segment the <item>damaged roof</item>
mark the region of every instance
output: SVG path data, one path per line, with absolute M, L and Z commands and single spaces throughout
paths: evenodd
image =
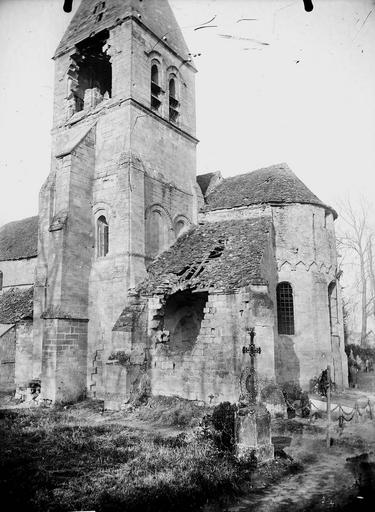
M 1 294 L 0 295 L 0 324 L 13 324 L 18 321 L 24 319 L 32 319 L 33 315 L 33 287 L 20 289 L 16 288 L 11 288 Z
M 252 284 L 268 284 L 262 273 L 262 258 L 266 248 L 270 243 L 270 235 L 272 228 L 271 219 L 267 217 L 259 217 L 255 219 L 233 220 L 208 223 L 194 227 L 184 235 L 180 237 L 170 249 L 162 253 L 148 268 L 148 278 L 136 290 L 147 295 L 157 293 L 168 287 L 172 287 L 180 282 L 189 282 L 189 286 L 201 289 L 213 288 L 230 290 Z
M 38 237 L 38 217 L 34 216 L 18 221 L 11 222 L 0 227 L 0 261 L 15 260 L 36 257 L 37 255 Z
M 189 51 L 171 8 L 167 0 L 148 0 L 144 1 L 136 0 L 105 0 L 105 2 L 96 2 L 92 0 L 82 0 L 82 1 L 67 29 L 55 53 L 55 57 L 69 49 L 79 42 L 105 29 L 109 29 L 122 19 L 132 16 L 144 25 L 160 39 L 165 37 L 164 42 L 175 52 L 180 56 L 187 59 Z M 145 50 L 150 50 L 153 48 L 145 48 Z M 105 4 L 103 9 L 100 4 Z M 98 9 L 94 12 L 97 5 Z M 99 19 L 102 12 L 101 20 Z
M 324 204 L 318 197 L 314 195 L 304 183 L 296 176 L 286 163 L 281 163 L 240 175 L 227 178 L 222 180 L 214 189 L 209 191 L 208 195 L 205 198 L 205 203 L 204 211 L 214 210 L 269 203 L 297 203 L 310 204 L 320 206 L 330 210 L 336 219 L 337 213 L 332 208 Z
M 220 177 L 222 175 L 218 172 L 212 172 L 208 173 L 197 175 L 196 179 L 199 186 L 202 192 L 203 196 L 205 196 L 210 186 L 214 180 L 214 178 L 218 176 L 219 173 Z

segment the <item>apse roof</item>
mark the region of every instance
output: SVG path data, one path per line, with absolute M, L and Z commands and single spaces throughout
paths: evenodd
M 18 321 L 24 319 L 28 319 L 33 317 L 33 287 L 19 289 L 17 288 L 11 288 L 0 294 L 0 324 L 13 324 Z
M 38 236 L 38 217 L 36 216 L 17 221 L 11 222 L 0 227 L 0 261 L 25 259 L 37 256 Z
M 96 2 L 92 0 L 82 0 L 61 41 L 56 51 L 55 56 L 66 51 L 79 42 L 105 29 L 112 27 L 119 21 L 132 15 L 137 19 L 159 38 L 166 37 L 165 43 L 175 52 L 183 58 L 187 58 L 189 52 L 183 36 L 172 10 L 167 0 L 105 0 L 105 2 Z M 100 9 L 94 13 L 95 6 L 105 3 L 104 9 Z M 97 18 L 100 13 L 104 14 L 98 22 Z
M 189 286 L 200 288 L 233 289 L 252 284 L 266 284 L 267 282 L 262 272 L 262 260 L 266 245 L 269 243 L 272 226 L 270 217 L 258 217 L 254 219 L 248 219 L 207 223 L 194 227 L 188 232 L 180 237 L 172 247 L 160 255 L 148 268 L 148 278 L 136 289 L 142 294 L 153 294 L 169 285 L 172 287 L 180 282 L 189 282 Z
M 315 195 L 310 190 L 294 173 L 285 162 L 243 174 L 223 179 L 216 187 L 210 189 L 205 197 L 205 203 L 204 210 L 214 210 L 268 203 L 299 203 L 316 205 L 321 206 L 330 210 L 336 219 L 337 214 L 332 208 L 326 205 Z M 204 180 L 201 176 L 200 180 Z

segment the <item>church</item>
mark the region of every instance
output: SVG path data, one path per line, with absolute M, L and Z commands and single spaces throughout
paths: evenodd
M 51 168 L 40 193 L 39 215 L 0 227 L 0 390 L 21 392 L 40 382 L 42 399 L 51 403 L 75 401 L 87 396 L 119 406 L 144 389 L 155 395 L 172 395 L 212 403 L 237 400 L 240 392 L 240 376 L 250 357 L 242 352 L 254 328 L 256 345 L 262 350 L 256 360 L 259 387 L 290 382 L 308 390 L 311 380 L 330 364 L 336 386 L 347 387 L 347 371 L 334 222 L 338 214 L 310 191 L 284 162 L 224 179 L 219 172 L 196 175 L 195 90 L 196 68 L 167 0 L 83 0 L 54 54 L 55 68 Z

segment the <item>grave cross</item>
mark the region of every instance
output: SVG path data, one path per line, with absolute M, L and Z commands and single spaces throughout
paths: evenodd
M 250 337 L 250 343 L 248 347 L 243 347 L 242 352 L 243 350 L 243 354 L 248 353 L 251 359 L 252 366 L 254 366 L 255 359 L 256 355 L 261 353 L 261 348 L 259 347 L 255 347 L 254 338 L 256 334 L 255 332 L 255 328 L 250 328 L 248 330 Z
M 256 401 L 256 380 L 255 359 L 257 354 L 261 354 L 261 348 L 255 346 L 254 338 L 255 336 L 255 328 L 249 328 L 248 332 L 250 336 L 250 343 L 248 347 L 244 346 L 242 350 L 243 354 L 249 353 L 250 359 L 250 371 L 245 384 L 246 388 L 250 396 L 250 400 L 253 405 Z

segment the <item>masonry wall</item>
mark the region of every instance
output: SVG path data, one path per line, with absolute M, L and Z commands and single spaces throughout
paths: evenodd
M 27 258 L 27 259 L 15 260 L 4 261 L 0 261 L 0 269 L 3 273 L 3 288 L 4 292 L 8 287 L 21 286 L 29 286 L 33 285 L 34 281 L 34 275 L 37 258 Z
M 54 402 L 67 402 L 74 401 L 86 395 L 86 375 L 87 353 L 87 321 L 82 320 L 64 319 L 45 319 L 42 361 L 42 395 L 44 399 Z
M 92 181 L 94 168 L 94 150 L 95 134 L 92 129 L 63 157 L 58 154 L 60 140 L 54 140 L 53 152 L 59 156 L 52 159 L 53 166 L 50 177 L 42 191 L 40 199 L 40 214 L 39 253 L 36 274 L 35 306 L 34 311 L 35 325 L 33 355 L 41 362 L 33 367 L 33 378 L 42 377 L 42 395 L 48 398 L 53 396 L 60 400 L 65 399 L 57 388 L 67 392 L 67 399 L 71 399 L 74 394 L 71 390 L 70 373 L 65 373 L 66 383 L 62 385 L 64 373 L 54 374 L 59 383 L 53 381 L 52 370 L 56 365 L 56 356 L 53 350 L 47 349 L 50 341 L 57 341 L 48 325 L 54 318 L 58 327 L 60 321 L 88 320 L 88 284 L 91 267 L 93 240 L 93 233 L 91 226 Z M 73 364 L 70 356 L 77 353 L 69 350 L 67 360 L 74 367 L 80 366 L 79 373 L 85 381 L 87 372 L 87 353 L 84 358 L 77 352 L 78 358 Z M 80 344 L 87 349 L 87 340 Z M 55 351 L 61 354 L 61 346 Z M 78 394 L 83 393 L 81 388 Z
M 5 332 L 0 338 L 0 387 L 2 391 L 15 391 L 15 360 L 16 338 L 16 329 L 14 326 L 10 326 L 10 329 Z
M 33 322 L 30 320 L 24 320 L 16 323 L 16 340 L 15 363 L 15 381 L 16 387 L 27 387 L 33 376 Z
M 264 355 L 257 359 L 258 375 L 263 382 L 274 380 L 273 337 L 274 318 L 267 287 L 263 286 L 251 286 L 236 293 L 210 293 L 206 305 L 199 335 L 191 351 L 180 356 L 173 353 L 173 347 L 159 343 L 151 352 L 151 383 L 152 393 L 156 395 L 177 395 L 194 400 L 203 400 L 208 403 L 218 403 L 224 401 L 237 401 L 240 394 L 240 377 L 242 368 L 249 364 L 248 355 L 242 353 L 242 348 L 250 343 L 247 328 L 256 327 L 256 344 L 261 347 Z
M 329 364 L 333 365 L 333 354 L 328 302 L 328 285 L 336 279 L 337 263 L 333 218 L 330 212 L 327 216 L 325 209 L 309 205 L 295 205 L 273 207 L 273 216 L 276 234 L 276 249 L 279 277 L 279 282 L 286 281 L 292 284 L 293 291 L 295 330 L 295 335 L 279 335 L 276 345 L 276 375 L 279 382 L 290 381 L 299 383 L 308 390 L 310 380 L 321 373 Z M 336 372 L 339 376 L 339 363 L 342 376 L 339 385 L 347 385 L 346 356 L 344 350 L 343 325 L 341 306 L 339 309 L 338 321 L 335 330 L 339 337 L 339 354 L 342 361 L 336 363 Z M 342 299 L 338 296 L 339 305 Z

